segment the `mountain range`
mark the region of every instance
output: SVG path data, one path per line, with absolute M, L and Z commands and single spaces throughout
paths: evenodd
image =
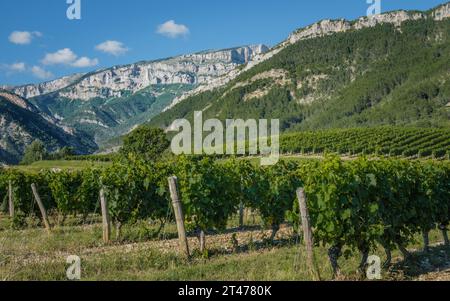
M 331 128 L 362 127 L 384 125 L 440 127 L 450 128 L 450 4 L 447 3 L 429 11 L 397 11 L 351 21 L 341 20 L 324 20 L 294 32 L 284 41 L 233 74 L 226 83 L 208 90 L 203 89 L 184 98 L 151 120 L 150 125 L 168 128 L 174 119 L 182 118 L 192 119 L 194 111 L 203 111 L 204 118 L 233 119 L 261 118 L 280 119 L 283 131 L 292 131 Z
M 284 131 L 337 127 L 370 126 L 384 124 L 450 127 L 450 68 L 450 2 L 429 11 L 397 11 L 351 21 L 343 20 L 324 20 L 293 32 L 287 39 L 270 49 L 264 45 L 246 46 L 216 51 L 208 51 L 153 61 L 147 61 L 104 69 L 85 74 L 76 74 L 45 83 L 15 87 L 2 86 L 0 118 L 0 162 L 16 162 L 23 152 L 23 147 L 35 138 L 52 142 L 51 149 L 67 145 L 75 146 L 80 154 L 92 152 L 143 123 L 167 127 L 177 118 L 191 118 L 194 110 L 202 110 L 206 116 L 222 119 L 233 118 L 279 118 Z M 22 114 L 32 115 L 34 128 L 25 127 Z M 43 128 L 49 129 L 48 137 L 39 136 Z M 74 139 L 57 140 L 62 135 L 69 135 Z M 25 109 L 16 102 L 26 103 Z

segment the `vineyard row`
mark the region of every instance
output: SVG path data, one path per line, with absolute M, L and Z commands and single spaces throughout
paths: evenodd
M 188 230 L 203 232 L 212 229 L 224 229 L 229 219 L 238 211 L 241 204 L 258 212 L 266 226 L 273 229 L 273 238 L 282 223 L 289 221 L 298 229 L 298 204 L 295 191 L 302 186 L 306 194 L 315 243 L 330 247 L 330 258 L 338 258 L 344 248 L 367 254 L 378 245 L 382 245 L 390 256 L 390 250 L 398 247 L 403 251 L 417 233 L 427 233 L 434 228 L 440 227 L 448 244 L 446 232 L 450 217 L 450 164 L 445 161 L 412 161 L 397 159 L 371 159 L 362 158 L 347 162 L 335 157 L 329 157 L 324 160 L 311 160 L 299 162 L 283 162 L 271 167 L 256 166 L 245 160 L 217 161 L 207 157 L 180 157 L 172 161 L 150 164 L 137 160 L 126 164 L 116 163 L 109 167 L 80 171 L 42 172 L 35 174 L 11 170 L 0 170 L 0 189 L 3 201 L 2 209 L 7 212 L 8 202 L 8 187 L 11 182 L 12 194 L 16 215 L 38 214 L 30 185 L 35 184 L 45 207 L 64 216 L 75 213 L 86 216 L 99 210 L 99 191 L 103 190 L 108 202 L 108 208 L 112 221 L 119 225 L 145 219 L 149 219 L 163 223 L 173 220 L 170 193 L 167 180 L 169 176 L 176 175 Z
M 378 128 L 333 129 L 313 132 L 301 132 L 282 135 L 280 139 L 280 147 L 282 153 L 302 154 L 331 152 L 348 155 L 372 154 L 379 155 L 424 158 L 428 157 L 449 159 L 450 153 L 450 131 L 445 129 L 428 129 L 392 127 L 380 127 Z

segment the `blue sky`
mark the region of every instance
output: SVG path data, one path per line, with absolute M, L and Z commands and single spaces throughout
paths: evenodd
M 0 0 L 0 9 L 2 15 L 0 22 L 0 84 L 21 84 L 39 82 L 78 72 L 86 72 L 105 67 L 161 58 L 209 49 L 218 49 L 250 44 L 263 43 L 271 46 L 284 39 L 294 30 L 325 18 L 340 18 L 353 19 L 365 15 L 368 7 L 367 0 L 235 0 L 220 1 L 214 0 L 167 0 L 163 1 L 147 0 L 81 0 L 81 20 L 68 20 L 66 13 L 68 7 L 67 0 Z M 425 10 L 446 2 L 446 0 L 382 0 L 382 12 L 399 9 L 414 9 Z

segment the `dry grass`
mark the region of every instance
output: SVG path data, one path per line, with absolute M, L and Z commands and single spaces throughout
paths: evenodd
M 108 245 L 102 243 L 100 225 L 69 226 L 55 228 L 49 236 L 44 230 L 34 228 L 20 231 L 0 230 L 0 279 L 11 280 L 65 280 L 66 258 L 70 255 L 79 255 L 82 261 L 82 280 L 89 280 L 290 280 L 310 280 L 311 276 L 306 267 L 306 260 L 303 249 L 290 226 L 284 225 L 278 234 L 274 243 L 268 241 L 270 231 L 259 228 L 257 218 L 253 224 L 242 230 L 235 228 L 236 221 L 230 222 L 230 229 L 222 233 L 208 233 L 207 240 L 208 254 L 200 254 L 196 237 L 189 237 L 189 243 L 194 256 L 188 262 L 179 251 L 175 225 L 169 225 L 164 228 L 161 237 L 155 237 L 154 232 L 157 226 L 143 223 L 124 227 L 121 238 Z M 394 252 L 395 263 L 391 269 L 383 274 L 385 280 L 448 280 L 450 272 L 450 249 L 436 244 L 429 255 L 416 251 L 411 261 L 403 262 L 398 252 Z M 345 280 L 359 280 L 364 279 L 356 272 L 360 258 L 357 254 L 348 259 L 341 258 L 340 263 Z M 322 279 L 331 281 L 332 275 L 325 248 L 319 247 L 315 249 Z M 439 233 L 433 232 L 430 237 L 432 242 L 439 242 L 440 238 Z M 413 251 L 421 248 L 419 241 L 409 248 Z M 380 249 L 374 252 L 384 260 L 384 252 Z M 4 216 L 0 216 L 0 224 L 8 220 Z

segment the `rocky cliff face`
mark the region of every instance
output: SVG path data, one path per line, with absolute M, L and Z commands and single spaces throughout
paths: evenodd
M 67 76 L 51 81 L 33 85 L 26 85 L 15 87 L 2 87 L 22 97 L 26 98 L 30 98 L 54 92 L 64 88 L 78 80 L 84 75 L 82 74 L 76 74 Z
M 343 19 L 339 20 L 324 20 L 309 26 L 304 29 L 294 32 L 284 44 L 293 44 L 301 40 L 325 36 L 331 34 L 353 30 L 359 30 L 364 28 L 373 27 L 379 24 L 392 24 L 398 27 L 405 21 L 423 19 L 427 17 L 424 13 L 411 13 L 404 11 L 397 11 L 399 12 L 394 12 L 361 18 L 354 22 L 351 22 Z
M 80 74 L 66 77 L 53 81 L 37 85 L 28 85 L 9 89 L 15 93 L 26 98 L 34 97 L 58 91 L 59 96 L 70 99 L 87 100 L 94 98 L 108 98 L 121 97 L 125 94 L 135 93 L 151 85 L 162 84 L 190 84 L 207 85 L 216 78 L 226 74 L 240 65 L 249 62 L 252 58 L 269 50 L 265 45 L 255 45 L 216 51 L 208 51 L 176 57 L 158 61 L 142 62 L 125 66 L 118 66 L 84 75 Z
M 358 20 L 351 22 L 343 19 L 339 20 L 324 20 L 297 31 L 290 35 L 288 39 L 282 44 L 284 46 L 295 43 L 301 40 L 320 37 L 340 32 L 345 32 L 351 30 L 359 30 L 364 28 L 373 27 L 379 24 L 392 24 L 397 27 L 401 26 L 405 21 L 431 18 L 437 21 L 440 21 L 446 18 L 450 17 L 450 2 L 432 10 L 431 14 L 419 12 L 396 11 L 372 16 L 359 18 Z
M 0 97 L 1 97 L 5 100 L 23 109 L 37 113 L 38 111 L 36 108 L 27 101 L 17 95 L 0 89 Z
M 450 2 L 439 7 L 432 12 L 432 16 L 435 20 L 440 21 L 441 21 L 446 18 L 449 18 L 450 16 Z

